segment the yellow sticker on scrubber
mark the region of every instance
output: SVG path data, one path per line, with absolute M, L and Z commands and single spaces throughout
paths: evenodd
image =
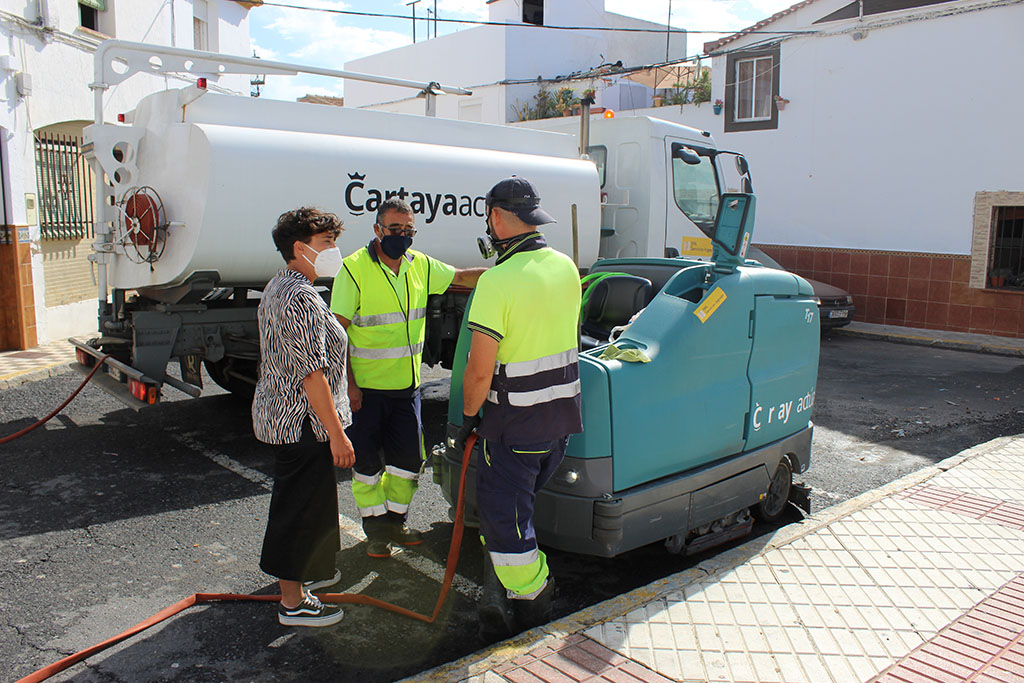
M 726 299 L 727 297 L 720 287 L 718 287 L 708 294 L 704 300 L 694 312 L 694 313 L 702 323 L 706 322 L 715 312 Z

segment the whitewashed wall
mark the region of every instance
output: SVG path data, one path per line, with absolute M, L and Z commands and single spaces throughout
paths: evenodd
M 791 101 L 779 115 L 779 129 L 723 134 L 724 116 L 713 116 L 710 105 L 657 108 L 645 113 L 710 130 L 720 147 L 741 150 L 750 160 L 758 199 L 756 241 L 778 244 L 970 254 L 974 192 L 985 190 L 1024 190 L 1019 151 L 1024 148 L 1021 114 L 1024 110 L 1024 89 L 1017 87 L 1024 64 L 1018 29 L 1024 25 L 1024 5 L 995 8 L 925 21 L 910 21 L 886 28 L 872 27 L 874 22 L 971 6 L 967 3 L 949 3 L 903 12 L 813 26 L 833 30 L 867 30 L 862 40 L 854 40 L 851 34 L 789 39 L 781 47 L 780 94 Z M 845 2 L 818 2 L 771 25 L 773 29 L 804 28 Z M 713 98 L 724 98 L 725 56 L 713 61 Z M 735 41 L 726 48 L 740 47 L 745 41 Z
M 27 224 L 25 194 L 37 194 L 33 131 L 57 123 L 74 121 L 91 122 L 94 116 L 93 94 L 88 85 L 93 79 L 93 50 L 101 38 L 78 28 L 80 19 L 77 0 L 49 0 L 45 3 L 46 25 L 55 32 L 50 34 L 24 25 L 18 18 L 31 22 L 37 18 L 36 4 L 23 0 L 0 0 L 0 9 L 7 17 L 0 25 L 0 55 L 7 54 L 12 69 L 0 72 L 0 125 L 3 129 L 4 158 L 9 178 L 8 218 L 14 226 Z M 101 29 L 112 31 L 118 39 L 167 45 L 171 44 L 170 0 L 107 0 L 107 11 L 101 14 Z M 95 299 L 47 310 L 45 303 L 45 278 L 42 257 L 37 248 L 33 256 L 33 279 L 36 308 L 37 336 L 40 343 L 96 328 L 96 303 Z M 228 0 L 215 0 L 210 3 L 210 21 L 216 18 L 221 52 L 250 55 L 248 15 L 243 7 Z M 109 90 L 103 98 L 108 120 L 134 108 L 139 99 L 154 91 L 185 86 L 186 82 L 142 73 Z M 192 48 L 192 0 L 175 0 L 176 43 L 179 47 Z M 247 95 L 249 89 L 247 76 L 222 77 L 219 85 Z M 32 76 L 32 92 L 25 98 L 16 93 L 16 76 L 21 71 Z M 31 225 L 29 238 L 38 243 L 40 236 L 38 225 Z

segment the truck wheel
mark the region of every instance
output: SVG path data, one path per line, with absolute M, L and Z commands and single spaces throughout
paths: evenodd
M 220 361 L 212 362 L 204 359 L 204 365 L 210 377 L 217 385 L 241 399 L 251 401 L 254 395 L 257 372 L 257 362 L 248 360 L 243 360 L 236 358 L 224 357 Z M 241 375 L 252 379 L 252 382 L 246 381 L 236 375 Z
M 753 510 L 754 516 L 761 521 L 773 521 L 779 518 L 785 510 L 792 482 L 792 470 L 788 458 L 783 458 L 779 463 L 770 483 L 764 499 L 755 506 Z

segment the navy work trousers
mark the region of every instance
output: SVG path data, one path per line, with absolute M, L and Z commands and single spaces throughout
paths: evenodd
M 533 516 L 536 496 L 556 470 L 563 459 L 567 443 L 567 437 L 541 443 L 512 445 L 486 439 L 483 445 L 483 459 L 477 463 L 476 497 L 481 534 L 502 584 L 512 592 L 520 594 L 528 593 L 542 586 L 548 572 L 543 554 L 538 552 Z

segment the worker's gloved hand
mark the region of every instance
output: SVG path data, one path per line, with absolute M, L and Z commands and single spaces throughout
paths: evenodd
M 467 415 L 463 414 L 463 421 L 456 438 L 455 448 L 457 453 L 462 454 L 464 453 L 467 439 L 480 424 L 481 420 L 480 415 Z

